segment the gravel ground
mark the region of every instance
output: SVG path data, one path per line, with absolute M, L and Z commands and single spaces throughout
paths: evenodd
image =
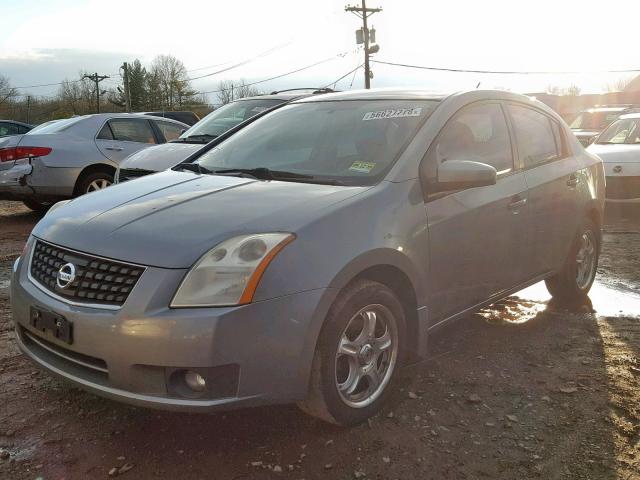
M 609 212 L 598 279 L 591 296 L 593 304 L 567 308 L 554 305 L 540 286 L 535 286 L 495 306 L 444 329 L 430 339 L 429 359 L 401 370 L 401 386 L 383 412 L 367 424 L 349 429 L 336 428 L 310 419 L 291 406 L 262 408 L 208 415 L 166 413 L 124 406 L 77 390 L 38 370 L 18 352 L 13 334 L 8 294 L 8 271 L 37 217 L 19 205 L 0 201 L 0 443 L 0 479 L 79 479 L 108 478 L 110 473 L 127 478 L 234 479 L 518 479 L 640 479 L 640 211 Z

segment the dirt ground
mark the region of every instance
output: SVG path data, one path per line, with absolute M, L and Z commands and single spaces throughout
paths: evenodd
M 429 359 L 401 370 L 401 386 L 383 412 L 367 424 L 351 429 L 335 428 L 307 417 L 292 406 L 262 408 L 208 415 L 166 413 L 124 406 L 72 388 L 34 367 L 16 348 L 7 293 L 9 271 L 37 217 L 18 204 L 0 201 L 0 479 L 105 479 L 112 469 L 124 478 L 229 479 L 544 479 L 640 480 L 640 210 L 609 211 L 598 280 L 591 294 L 592 304 L 567 308 L 551 304 L 543 286 L 534 286 L 494 307 L 454 324 L 431 337 Z

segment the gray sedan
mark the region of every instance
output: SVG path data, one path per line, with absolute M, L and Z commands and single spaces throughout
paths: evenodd
M 45 210 L 54 201 L 72 197 L 104 188 L 112 184 L 117 165 L 130 155 L 144 148 L 178 138 L 188 125 L 169 119 L 151 117 L 143 115 L 119 114 L 110 113 L 75 117 L 45 123 L 22 135 L 16 135 L 0 139 L 0 200 L 22 200 L 30 209 Z
M 54 206 L 35 228 L 15 266 L 11 282 L 12 312 L 20 348 L 37 364 L 81 387 L 113 399 L 149 407 L 195 411 L 297 401 L 304 411 L 330 422 L 345 425 L 361 422 L 380 410 L 401 365 L 427 355 L 430 332 L 543 279 L 556 301 L 584 301 L 594 280 L 599 256 L 604 198 L 603 162 L 586 152 L 561 118 L 545 105 L 514 93 L 477 90 L 448 95 L 411 91 L 366 90 L 299 99 L 261 117 L 221 143 L 208 143 L 192 162 Z

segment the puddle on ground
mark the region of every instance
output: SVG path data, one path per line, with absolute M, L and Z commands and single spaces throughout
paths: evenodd
M 640 316 L 640 295 L 630 292 L 615 289 L 596 281 L 591 289 L 588 299 L 580 304 L 562 305 L 550 302 L 551 298 L 543 281 L 521 291 L 506 299 L 480 311 L 479 315 L 492 323 L 524 323 L 533 318 L 539 313 L 548 309 L 558 312 L 577 313 L 589 313 L 593 312 L 603 316 L 616 316 L 635 317 Z

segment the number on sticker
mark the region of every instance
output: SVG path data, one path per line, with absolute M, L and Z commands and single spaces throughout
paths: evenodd
M 416 108 L 411 108 L 389 109 L 381 111 L 369 112 L 365 113 L 362 119 L 364 121 L 380 119 L 398 118 L 405 117 L 416 117 L 421 115 L 422 111 L 422 107 L 414 107 Z

